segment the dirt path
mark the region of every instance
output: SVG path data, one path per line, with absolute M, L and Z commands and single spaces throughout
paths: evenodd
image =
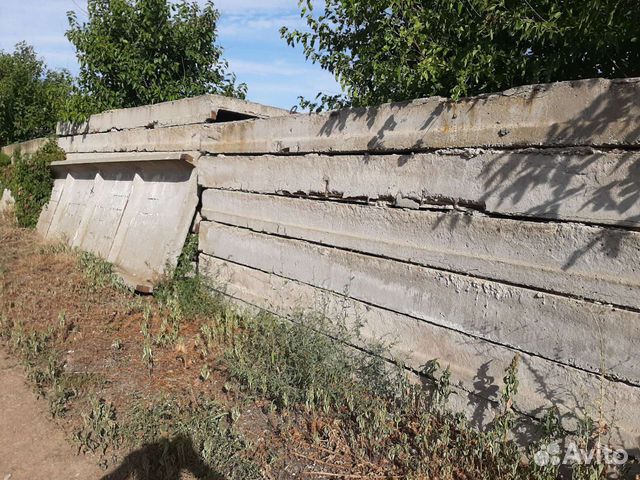
M 87 457 L 77 456 L 73 448 L 65 439 L 61 430 L 51 422 L 45 401 L 38 399 L 25 383 L 25 376 L 21 367 L 0 348 L 0 480 L 49 480 L 78 479 L 89 480 L 101 478 L 104 473 Z

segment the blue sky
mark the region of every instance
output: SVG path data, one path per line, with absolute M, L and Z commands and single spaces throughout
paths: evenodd
M 219 43 L 224 47 L 225 56 L 239 80 L 248 84 L 248 100 L 286 108 L 290 108 L 297 103 L 297 96 L 313 97 L 320 91 L 334 94 L 341 92 L 332 75 L 309 63 L 304 58 L 301 49 L 288 47 L 279 35 L 279 29 L 282 25 L 303 27 L 296 0 L 216 0 L 215 4 L 222 14 L 219 24 Z M 85 19 L 86 0 L 0 0 L 0 17 L 2 24 L 0 31 L 0 49 L 11 52 L 18 41 L 25 40 L 34 46 L 37 52 L 51 68 L 66 68 L 75 74 L 78 69 L 73 48 L 64 35 L 67 25 L 66 11 L 76 10 L 79 19 Z

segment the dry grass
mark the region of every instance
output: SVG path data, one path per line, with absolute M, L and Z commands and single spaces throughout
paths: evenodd
M 201 326 L 208 321 L 199 314 L 181 319 L 179 338 L 168 344 L 159 341 L 162 326 L 171 312 L 152 297 L 139 296 L 121 288 L 114 288 L 112 282 L 100 277 L 101 270 L 78 253 L 58 245 L 42 245 L 33 231 L 16 227 L 7 217 L 0 221 L 0 315 L 5 325 L 19 325 L 26 332 L 45 332 L 58 327 L 64 317 L 64 334 L 52 334 L 46 349 L 55 353 L 65 372 L 91 380 L 89 385 L 67 399 L 56 420 L 71 439 L 85 427 L 85 419 L 92 409 L 91 399 L 102 399 L 122 417 L 134 408 L 162 409 L 167 402 L 200 408 L 202 399 L 211 400 L 234 416 L 234 430 L 247 439 L 246 453 L 262 470 L 262 475 L 271 478 L 289 478 L 293 475 L 315 470 L 327 460 L 333 464 L 332 473 L 354 469 L 360 461 L 343 452 L 326 452 L 314 443 L 306 416 L 292 412 L 276 414 L 269 399 L 248 397 L 229 377 L 222 344 L 211 344 L 205 359 L 201 351 Z M 114 466 L 131 451 L 132 445 L 121 445 L 115 452 L 111 444 L 101 461 Z M 149 323 L 153 364 L 151 374 L 143 355 L 145 340 L 141 328 L 145 321 Z M 137 431 L 127 433 L 149 443 L 148 433 L 141 428 Z M 210 373 L 204 381 L 201 375 L 205 364 Z M 52 402 L 60 401 L 49 392 Z

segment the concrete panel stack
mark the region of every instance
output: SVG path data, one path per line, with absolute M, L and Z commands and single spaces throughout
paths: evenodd
M 34 153 L 46 143 L 48 139 L 46 138 L 38 138 L 19 143 L 10 144 L 1 148 L 0 151 L 6 155 L 11 157 L 19 150 L 21 154 L 30 155 Z
M 199 184 L 203 187 L 200 265 L 237 300 L 287 316 L 305 310 L 362 321 L 364 335 L 394 343 L 389 355 L 416 371 L 434 357 L 450 367 L 458 389 L 458 403 L 468 406 L 478 423 L 489 421 L 499 396 L 503 373 L 516 352 L 521 355 L 520 388 L 515 407 L 525 415 L 540 416 L 547 407 L 558 406 L 567 419 L 586 416 L 606 418 L 614 442 L 636 447 L 640 429 L 640 194 L 640 79 L 567 82 L 529 87 L 457 101 L 435 98 L 369 108 L 201 126 L 189 145 L 206 154 L 197 160 Z
M 277 108 L 217 95 L 207 95 L 134 108 L 109 111 L 92 116 L 88 121 L 80 124 L 58 124 L 59 146 L 69 153 L 145 151 L 200 151 L 200 140 L 203 129 L 207 124 L 217 124 L 255 118 L 266 118 L 287 115 L 288 111 Z
M 38 223 L 38 232 L 48 240 L 64 240 L 73 246 L 93 253 L 114 264 L 127 284 L 141 291 L 150 292 L 169 264 L 175 264 L 191 226 L 199 202 L 195 163 L 199 156 L 198 147 L 199 130 L 203 124 L 287 114 L 282 110 L 215 95 L 198 97 L 135 108 L 110 111 L 95 115 L 82 124 L 58 124 L 58 143 L 67 153 L 66 161 L 52 163 L 54 185 L 50 202 L 43 210 Z

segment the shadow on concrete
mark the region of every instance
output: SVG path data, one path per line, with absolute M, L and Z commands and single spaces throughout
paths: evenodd
M 489 197 L 498 197 L 501 203 L 508 202 L 516 205 L 534 189 L 544 187 L 552 193 L 551 198 L 525 210 L 522 215 L 552 219 L 558 218 L 560 205 L 569 199 L 581 201 L 581 210 L 614 212 L 624 218 L 618 226 L 634 226 L 640 223 L 640 214 L 629 215 L 629 211 L 640 203 L 640 153 L 637 148 L 628 149 L 623 145 L 612 166 L 608 167 L 608 173 L 623 173 L 618 181 L 605 178 L 595 191 L 588 191 L 585 185 L 568 185 L 567 178 L 582 176 L 593 163 L 604 161 L 604 154 L 596 150 L 591 154 L 568 150 L 567 147 L 589 147 L 590 139 L 597 135 L 603 136 L 613 121 L 629 146 L 640 139 L 640 118 L 631 115 L 638 104 L 634 89 L 627 86 L 630 80 L 616 81 L 582 110 L 570 124 L 559 124 L 550 128 L 542 145 L 565 150 L 564 157 L 572 156 L 571 166 L 567 161 L 558 161 L 564 152 L 558 151 L 543 159 L 539 149 L 518 145 L 509 145 L 506 132 L 507 147 L 497 147 L 505 152 L 496 157 L 479 176 L 478 181 L 484 191 L 480 205 Z M 393 113 L 382 119 L 380 107 L 346 109 L 330 112 L 318 135 L 327 137 L 348 130 L 349 123 L 365 119 L 370 132 L 368 148 L 370 154 L 385 151 L 385 136 L 396 128 L 401 121 Z M 422 123 L 420 130 L 428 131 L 438 117 L 464 115 L 473 117 L 476 105 L 485 103 L 490 95 L 465 99 L 460 103 L 444 99 L 435 106 Z M 519 96 L 527 95 L 525 102 L 530 104 L 545 95 L 545 89 L 533 87 L 518 93 Z M 405 151 L 417 151 L 425 148 L 425 141 L 419 140 L 405 147 Z M 402 167 L 412 160 L 413 155 L 405 152 L 399 159 L 398 166 Z M 422 101 L 394 103 L 394 111 Z M 602 79 L 579 81 L 595 88 Z M 617 145 L 600 145 L 606 152 Z M 518 155 L 512 158 L 513 148 L 521 148 Z M 449 148 L 460 147 L 453 142 Z M 466 110 L 458 112 L 463 104 Z
M 575 121 L 550 127 L 540 145 L 509 145 L 495 148 L 499 152 L 477 176 L 478 190 L 482 192 L 478 204 L 482 208 L 488 198 L 498 199 L 498 205 L 507 204 L 516 206 L 525 199 L 528 206 L 519 213 L 519 218 L 535 220 L 572 220 L 570 215 L 560 211 L 564 202 L 572 201 L 578 212 L 609 212 L 615 220 L 603 228 L 596 222 L 591 222 L 599 231 L 590 241 L 561 259 L 563 270 L 569 271 L 583 255 L 594 249 L 608 258 L 617 258 L 626 238 L 638 235 L 640 217 L 640 117 L 633 112 L 638 112 L 637 90 L 628 86 L 636 80 L 615 80 L 575 117 Z M 348 123 L 365 118 L 370 131 L 369 152 L 393 153 L 385 150 L 385 137 L 403 121 L 393 114 L 380 119 L 381 107 L 347 109 L 330 113 L 318 136 L 327 137 L 338 132 L 348 132 Z M 561 397 L 578 406 L 562 416 L 574 418 L 587 412 L 578 409 L 588 407 L 573 385 L 561 386 L 548 386 L 546 373 L 524 364 L 533 374 L 538 393 L 552 406 Z M 474 382 L 474 393 L 469 394 L 469 403 L 480 405 L 473 419 L 475 425 L 485 426 L 486 407 L 474 397 L 495 400 L 498 390 L 493 377 L 488 376 L 487 362 L 477 373 Z M 442 100 L 428 115 L 421 127 L 427 133 L 440 115 L 450 115 L 455 102 Z M 399 152 L 398 169 L 416 160 L 412 152 L 425 150 L 428 144 L 420 140 Z M 623 145 L 603 141 L 594 147 L 590 146 L 593 136 L 604 136 L 614 121 Z M 472 115 L 476 105 L 486 101 L 487 95 L 464 100 L 465 110 L 460 115 Z M 594 323 L 594 336 L 585 343 L 585 349 L 598 348 L 601 333 Z M 526 102 L 530 103 L 545 94 L 545 89 L 533 87 Z M 537 203 L 531 201 L 536 198 L 534 191 L 541 189 L 546 192 Z M 618 434 L 620 426 L 615 424 L 615 418 L 611 418 L 611 433 Z M 460 217 L 454 217 L 447 226 L 452 229 L 457 228 Z M 596 88 L 602 79 L 580 81 Z M 628 452 L 635 457 L 640 456 L 640 448 L 634 448 Z M 528 414 L 540 417 L 545 412 L 542 408 Z M 592 181 L 580 181 L 590 170 Z M 412 102 L 395 103 L 400 109 Z M 599 167 L 597 175 L 593 174 L 595 166 Z M 609 417 L 615 416 L 615 412 L 607 412 Z M 449 148 L 460 147 L 453 142 Z M 566 359 L 566 366 L 570 367 L 570 359 Z

